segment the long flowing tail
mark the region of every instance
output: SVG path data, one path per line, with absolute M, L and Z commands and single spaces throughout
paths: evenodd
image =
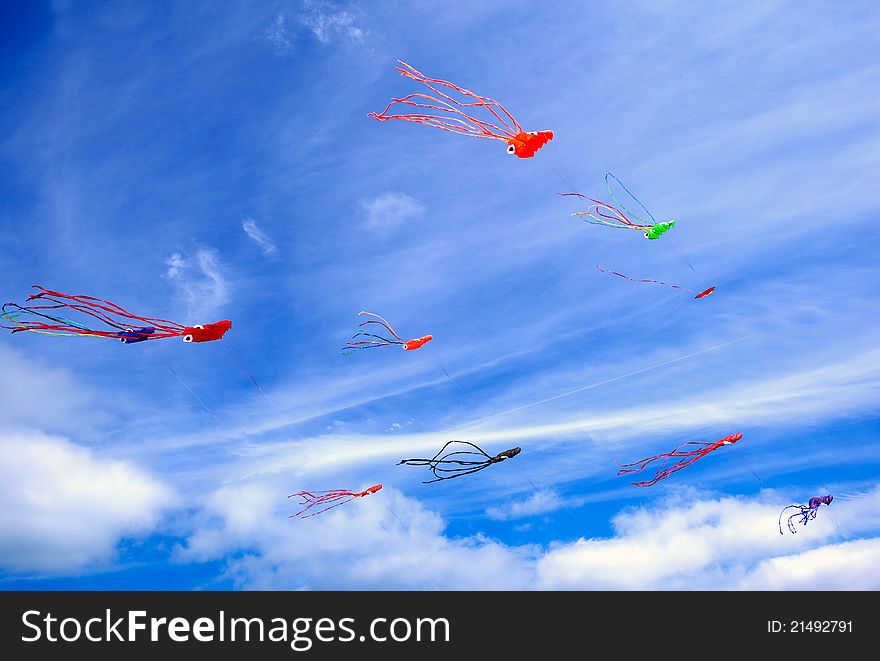
M 368 116 L 380 121 L 395 119 L 424 124 L 449 132 L 481 138 L 489 138 L 507 140 L 523 132 L 522 128 L 509 111 L 496 100 L 482 96 L 445 80 L 430 78 L 400 60 L 397 69 L 402 75 L 425 85 L 435 96 L 418 93 L 410 94 L 400 98 L 393 98 L 381 113 L 369 113 Z M 484 121 L 467 113 L 461 108 L 481 108 L 489 113 L 495 121 Z M 414 108 L 416 112 L 406 112 L 399 114 L 389 114 L 390 110 L 397 104 Z M 467 100 L 458 99 L 442 89 L 459 94 Z

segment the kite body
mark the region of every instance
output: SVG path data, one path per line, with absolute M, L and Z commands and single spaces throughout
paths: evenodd
M 207 342 L 221 339 L 231 327 L 232 323 L 229 319 L 203 325 L 197 325 L 190 327 L 185 327 L 183 337 L 183 342 Z
M 420 338 L 409 340 L 403 344 L 403 349 L 408 351 L 415 350 L 420 348 L 433 339 L 433 335 L 427 335 Z
M 507 153 L 523 158 L 532 158 L 538 150 L 553 139 L 553 131 L 539 131 L 529 133 L 521 132 L 514 137 L 508 140 L 508 146 Z
M 664 222 L 658 223 L 650 227 L 643 235 L 650 240 L 657 240 L 662 234 L 675 227 L 675 221 Z

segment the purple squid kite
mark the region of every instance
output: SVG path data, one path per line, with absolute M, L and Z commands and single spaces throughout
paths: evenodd
M 784 534 L 781 525 L 781 520 L 783 516 L 788 509 L 797 509 L 797 512 L 788 517 L 787 523 L 788 529 L 793 533 L 797 533 L 794 520 L 797 519 L 802 525 L 806 526 L 809 521 L 816 518 L 819 507 L 823 504 L 830 505 L 834 497 L 830 495 L 811 497 L 807 505 L 802 505 L 796 504 L 790 505 L 783 509 L 779 518 L 779 528 L 780 534 Z

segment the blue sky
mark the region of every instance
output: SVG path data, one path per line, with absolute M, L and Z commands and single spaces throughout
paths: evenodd
M 877 346 L 880 142 L 879 17 L 872 3 L 555 3 L 551 9 L 524 2 L 331 3 L 314 0 L 268 3 L 5 3 L 1 11 L 0 218 L 6 248 L 0 256 L 3 300 L 23 301 L 33 284 L 106 298 L 138 312 L 192 324 L 232 318 L 234 327 L 222 342 L 192 345 L 173 340 L 135 344 L 20 334 L 0 336 L 0 586 L 5 588 L 328 589 L 880 589 L 880 350 Z M 394 71 L 396 59 L 504 102 L 527 130 L 552 129 L 557 137 L 532 160 L 508 157 L 502 143 L 449 135 L 418 125 L 367 119 L 393 96 L 418 90 Z M 676 219 L 676 229 L 658 241 L 582 223 L 565 188 L 604 198 L 604 173 L 612 170 L 661 219 Z M 519 457 L 469 478 L 423 486 L 421 470 L 395 465 L 402 457 L 429 456 L 451 438 L 471 440 L 494 452 L 521 445 Z M 616 464 L 663 452 L 687 440 L 710 441 L 738 432 L 744 437 L 649 490 L 629 486 Z M 433 333 L 435 340 L 420 351 L 378 350 L 340 357 L 360 310 L 379 312 L 408 338 Z M 310 520 L 288 520 L 296 508 L 286 495 L 304 489 L 363 489 L 377 482 L 384 491 Z M 780 508 L 830 491 L 836 500 L 797 535 L 778 535 Z M 672 289 L 635 284 L 597 272 L 595 266 L 717 292 L 701 302 Z

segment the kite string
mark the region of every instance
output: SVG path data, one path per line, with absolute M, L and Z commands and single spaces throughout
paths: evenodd
M 219 418 L 209 406 L 204 401 L 184 380 L 178 373 L 164 355 L 160 352 L 154 354 L 160 362 L 169 370 L 180 383 L 202 406 L 218 423 L 229 431 L 231 431 Z
M 538 159 L 542 168 L 566 190 L 578 193 L 578 189 L 555 143 L 551 141 L 547 143 L 548 154 L 552 154 L 552 158 Z
M 766 484 L 759 476 L 752 465 L 748 457 L 749 453 L 748 448 L 744 447 L 739 449 L 741 454 L 746 455 L 743 458 L 747 468 L 758 481 L 760 483 L 762 488 L 766 488 Z
M 291 427 L 292 427 L 302 441 L 306 440 L 296 424 L 289 419 L 266 392 L 257 380 L 236 349 L 230 338 L 227 337 L 221 342 L 227 350 L 241 370 L 259 391 L 281 418 Z
M 552 160 L 554 161 L 556 168 L 555 176 L 571 191 L 578 192 L 574 179 L 569 170 L 559 148 L 554 141 L 545 145 L 549 148 L 548 153 L 552 154 Z M 545 165 L 551 170 L 549 162 Z M 541 159 L 542 162 L 547 159 Z

